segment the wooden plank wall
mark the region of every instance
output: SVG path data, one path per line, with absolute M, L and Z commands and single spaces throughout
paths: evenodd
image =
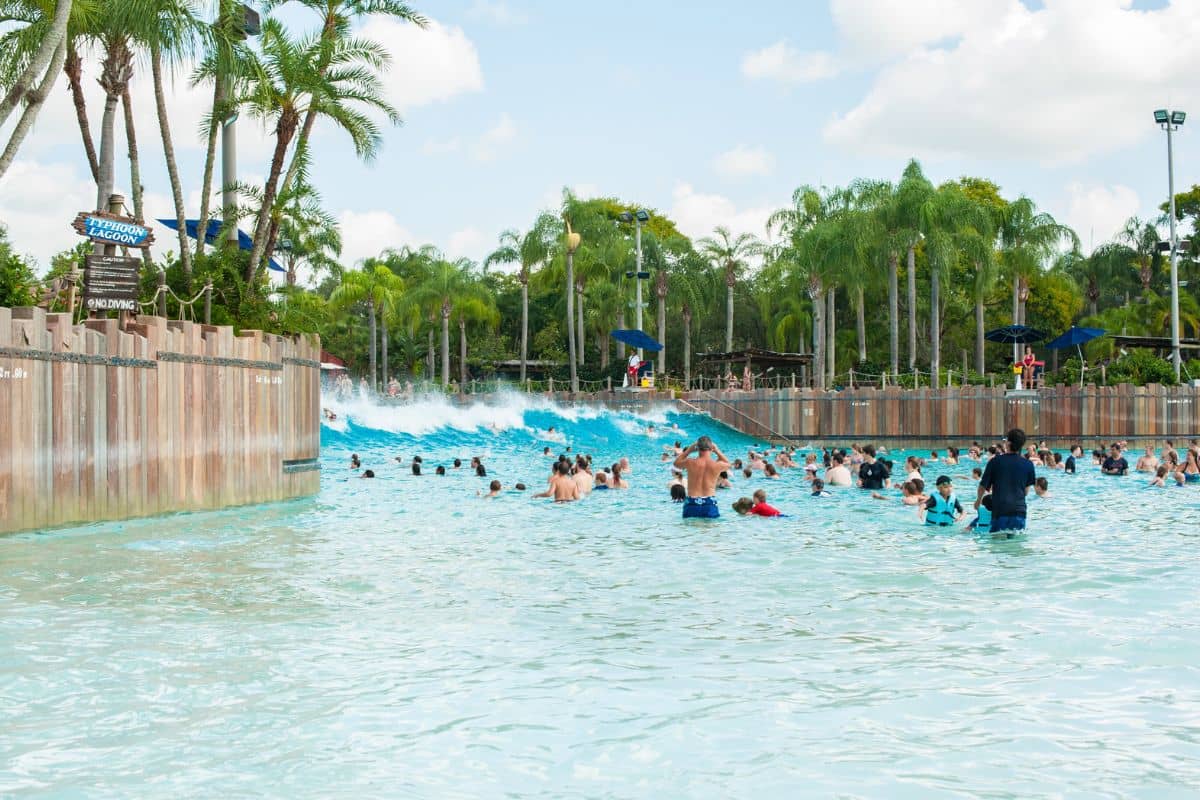
M 66 314 L 48 314 L 37 308 L 0 308 L 0 453 L 0 533 L 277 500 L 313 494 L 319 489 L 319 342 L 316 337 L 285 337 L 249 330 L 235 336 L 232 329 L 143 316 L 122 332 L 116 320 L 95 320 L 73 326 Z
M 938 446 L 975 441 L 990 443 L 1012 427 L 1023 427 L 1031 439 L 1044 439 L 1060 443 L 1078 442 L 1086 446 L 1101 440 L 1144 438 L 1188 439 L 1200 436 L 1200 388 L 1188 386 L 1168 387 L 1154 384 L 1142 387 L 1122 386 L 1049 387 L 1036 392 L 1010 393 L 1003 388 L 971 387 L 940 389 L 863 388 L 838 392 L 822 392 L 810 389 L 689 392 L 681 398 L 749 436 L 802 442 L 833 443 L 877 441 L 882 443 Z

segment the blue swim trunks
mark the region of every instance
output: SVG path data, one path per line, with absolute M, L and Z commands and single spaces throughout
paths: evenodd
M 708 497 L 688 497 L 683 506 L 682 516 L 685 518 L 719 518 L 719 508 L 715 497 L 710 496 Z

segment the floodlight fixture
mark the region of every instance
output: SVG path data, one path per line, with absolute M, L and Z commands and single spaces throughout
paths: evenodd
M 647 222 L 650 218 L 650 215 L 648 211 L 644 209 L 639 209 L 636 213 L 637 220 L 643 223 Z
M 1154 118 L 1156 123 L 1161 124 L 1165 124 L 1169 122 L 1170 118 L 1169 112 L 1165 109 L 1159 109 L 1154 111 Z
M 1180 126 L 1185 123 L 1186 116 L 1186 112 L 1180 111 L 1174 111 L 1171 115 L 1171 123 L 1176 126 Z

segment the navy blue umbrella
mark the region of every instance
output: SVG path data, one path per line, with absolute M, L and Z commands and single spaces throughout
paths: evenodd
M 1072 346 L 1076 347 L 1081 366 L 1081 386 L 1082 388 L 1086 368 L 1081 345 L 1106 334 L 1105 329 L 1072 326 L 1069 330 L 1045 346 L 1050 349 L 1062 349 Z
M 1094 339 L 1103 336 L 1107 332 L 1103 329 L 1072 326 L 1069 330 L 1044 346 L 1050 349 L 1063 349 L 1073 346 L 1078 347 Z
M 1046 334 L 1036 329 L 1023 325 L 1011 325 L 995 329 L 986 333 L 984 338 L 988 341 L 1009 344 L 1024 344 L 1043 341 L 1048 338 Z
M 209 219 L 205 239 L 206 243 L 211 244 L 216 243 L 223 222 L 218 219 Z M 238 234 L 239 249 L 247 251 L 253 250 L 253 239 L 248 235 L 239 229 Z M 186 232 L 191 239 L 197 239 L 198 220 L 188 218 L 185 222 Z M 156 220 L 172 230 L 178 230 L 177 220 L 170 218 Z M 274 259 L 269 259 L 269 268 L 275 271 L 286 272 Z
M 636 329 L 629 329 L 625 330 L 619 329 L 611 331 L 612 338 L 636 349 L 648 350 L 652 352 L 657 352 L 663 349 L 663 345 L 655 340 L 643 331 Z

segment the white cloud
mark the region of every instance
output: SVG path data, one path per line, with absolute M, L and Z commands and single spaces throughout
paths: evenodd
M 716 226 L 726 226 L 733 234 L 750 233 L 759 237 L 764 237 L 766 220 L 775 209 L 771 206 L 766 206 L 738 209 L 733 201 L 722 195 L 697 192 L 690 183 L 679 183 L 673 191 L 672 206 L 669 214 L 681 232 L 693 239 L 711 235 Z
M 433 156 L 444 155 L 458 152 L 461 148 L 462 142 L 459 137 L 454 137 L 444 140 L 439 140 L 430 138 L 426 140 L 422 146 L 422 154 L 428 156 Z
M 486 253 L 490 243 L 497 241 L 495 236 L 489 237 L 476 227 L 467 227 L 453 232 L 448 237 L 444 252 L 449 258 L 454 259 L 465 257 L 479 262 Z
M 1140 202 L 1137 192 L 1131 188 L 1121 185 L 1107 186 L 1074 182 L 1067 186 L 1068 209 L 1063 220 L 1079 234 L 1083 251 L 1087 254 L 1092 249 L 1113 239 L 1128 219 L 1139 212 Z
M 763 147 L 751 147 L 740 144 L 734 148 L 719 155 L 714 159 L 713 168 L 717 173 L 727 177 L 765 176 L 771 173 L 775 166 L 775 157 Z
M 349 267 L 365 258 L 378 256 L 385 249 L 418 244 L 418 239 L 389 212 L 381 210 L 371 210 L 363 212 L 345 210 L 339 215 L 338 222 L 343 242 L 343 250 L 341 256 L 341 263 Z
M 832 77 L 838 74 L 839 70 L 834 58 L 829 52 L 817 51 L 803 53 L 797 50 L 784 39 L 759 50 L 749 52 L 742 58 L 741 71 L 744 77 L 755 79 L 770 79 L 789 84 L 808 83 Z
M 1128 0 L 1046 0 L 1043 7 L 1033 11 L 1018 0 L 997 0 L 987 15 L 968 14 L 932 34 L 939 39 L 950 33 L 959 38 L 945 47 L 923 47 L 919 36 L 914 50 L 881 70 L 865 97 L 851 110 L 835 118 L 825 129 L 825 139 L 853 152 L 896 157 L 972 156 L 1030 159 L 1049 164 L 1076 161 L 1126 146 L 1153 132 L 1148 111 L 1169 95 L 1179 106 L 1195 102 L 1200 95 L 1190 77 L 1200 70 L 1200 49 L 1178 45 L 1200 37 L 1200 2 L 1176 3 L 1155 11 L 1132 10 Z M 865 19 L 876 13 L 891 19 L 892 4 L 883 0 L 852 0 Z
M 17 159 L 0 182 L 0 220 L 8 229 L 9 238 L 18 253 L 30 255 L 37 260 L 41 271 L 48 268 L 51 256 L 74 245 L 82 239 L 71 229 L 70 224 L 77 212 L 93 208 L 95 204 L 95 185 L 88 176 L 63 163 L 45 164 L 35 161 Z
M 831 12 L 844 48 L 849 51 L 857 62 L 865 59 L 872 62 L 882 61 L 906 53 L 916 47 L 946 42 L 982 24 L 992 24 L 1003 16 L 1011 0 L 909 0 L 903 3 L 874 0 L 831 0 Z
M 495 160 L 503 149 L 516 138 L 517 132 L 516 124 L 508 114 L 504 113 L 500 116 L 495 125 L 483 133 L 473 144 L 471 148 L 471 154 L 474 159 L 481 162 L 489 162 Z
M 459 27 L 444 25 L 432 19 L 425 28 L 383 17 L 372 17 L 360 31 L 361 35 L 379 42 L 390 53 L 392 61 L 383 79 L 388 100 L 402 113 L 413 108 L 447 100 L 460 94 L 481 91 L 484 86 L 482 71 L 474 44 Z
M 476 0 L 467 11 L 467 16 L 471 19 L 501 26 L 524 25 L 528 20 L 527 16 L 522 12 L 516 10 L 501 0 Z

